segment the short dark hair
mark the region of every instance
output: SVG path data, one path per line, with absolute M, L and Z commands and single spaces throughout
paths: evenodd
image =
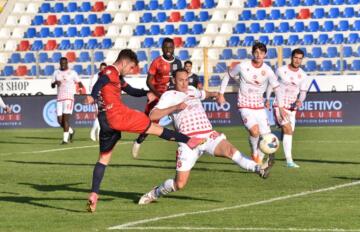
M 258 49 L 263 52 L 267 53 L 267 49 L 266 45 L 258 41 L 255 41 L 255 42 L 252 47 L 252 54 Z
M 100 67 L 102 66 L 106 66 L 108 65 L 104 62 L 103 61 L 100 65 Z
M 60 62 L 63 60 L 67 61 L 69 60 L 65 57 L 61 57 L 59 61 Z
M 187 63 L 188 64 L 192 65 L 192 61 L 188 60 L 184 62 L 184 67 Z
M 127 59 L 133 62 L 134 62 L 137 66 L 139 62 L 137 56 L 135 52 L 130 49 L 125 49 L 121 50 L 116 60 L 116 62 L 121 60 L 123 59 Z
M 162 47 L 164 47 L 165 43 L 170 43 L 174 44 L 174 40 L 168 37 L 164 38 L 164 39 L 162 43 Z
M 300 54 L 304 57 L 305 55 L 304 51 L 298 48 L 297 48 L 293 50 L 291 54 L 291 58 L 292 58 L 296 55 L 294 54 Z
M 181 68 L 179 70 L 178 68 L 175 72 L 174 70 L 174 78 L 176 78 L 177 73 L 185 72 L 186 74 L 189 73 L 185 70 L 187 69 Z

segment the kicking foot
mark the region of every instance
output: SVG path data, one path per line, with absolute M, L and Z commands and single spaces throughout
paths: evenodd
M 287 162 L 286 167 L 291 168 L 299 168 L 301 167 L 294 162 Z
M 157 200 L 159 198 L 157 197 L 156 196 L 155 191 L 157 187 L 154 187 L 151 191 L 143 195 L 140 199 L 138 203 L 139 205 L 143 205 L 148 204 L 152 202 Z
M 96 142 L 97 140 L 96 132 L 95 131 L 91 131 L 90 133 L 90 137 L 92 141 Z
M 69 143 L 65 141 L 63 141 L 59 144 L 62 145 L 67 145 Z
M 259 176 L 264 179 L 265 179 L 269 176 L 270 172 L 270 170 L 274 164 L 275 162 L 275 154 L 269 154 L 269 156 L 267 160 L 261 165 L 260 164 Z
M 191 137 L 187 143 L 187 144 L 189 147 L 189 148 L 193 149 L 200 145 L 204 144 L 206 141 L 206 139 L 205 138 L 201 138 Z
M 139 152 L 141 144 L 139 143 L 137 143 L 136 139 L 133 144 L 132 151 L 132 155 L 134 159 L 137 159 L 139 156 Z
M 87 211 L 92 213 L 95 212 L 97 203 L 99 197 L 98 197 L 97 193 L 93 192 L 91 192 L 88 199 L 87 207 Z
M 73 130 L 73 133 L 69 133 L 69 140 L 72 144 L 73 140 L 75 134 L 75 130 Z

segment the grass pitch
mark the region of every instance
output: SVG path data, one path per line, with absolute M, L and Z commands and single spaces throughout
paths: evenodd
M 300 169 L 286 169 L 282 148 L 277 154 L 277 161 L 269 179 L 263 180 L 254 174 L 245 172 L 229 160 L 207 156 L 201 157 L 192 172 L 189 183 L 183 191 L 172 193 L 153 204 L 142 206 L 136 204 L 142 194 L 174 175 L 176 144 L 150 136 L 141 148 L 141 156 L 139 160 L 133 160 L 130 153 L 134 134 L 123 134 L 123 138 L 115 149 L 111 165 L 107 168 L 96 213 L 90 214 L 85 211 L 86 200 L 90 188 L 93 168 L 98 156 L 98 145 L 89 140 L 89 129 L 77 129 L 74 143 L 64 146 L 59 145 L 62 135 L 60 129 L 31 129 L 1 130 L 0 139 L 0 231 L 109 231 L 108 228 L 131 223 L 121 229 L 128 231 L 158 231 L 295 231 L 346 231 L 360 231 L 360 127 L 298 127 L 294 139 L 293 152 Z M 225 127 L 216 129 L 225 133 L 230 141 L 242 151 L 248 154 L 249 150 L 246 131 L 241 127 Z

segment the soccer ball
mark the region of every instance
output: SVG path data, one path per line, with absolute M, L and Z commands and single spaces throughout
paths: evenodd
M 278 149 L 279 147 L 279 141 L 275 134 L 269 133 L 267 134 L 261 135 L 259 141 L 259 147 L 262 152 L 266 154 L 271 154 L 275 153 Z

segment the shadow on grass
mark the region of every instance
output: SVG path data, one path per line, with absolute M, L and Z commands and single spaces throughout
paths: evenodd
M 335 177 L 333 177 L 333 178 L 345 180 L 358 181 L 360 180 L 360 178 L 349 177 L 345 177 L 337 176 Z
M 295 162 L 302 162 L 315 163 L 332 164 L 360 164 L 360 162 L 348 161 L 344 161 L 328 160 L 320 160 L 304 159 L 295 159 Z M 285 161 L 285 159 L 281 158 L 283 159 L 275 159 L 281 161 Z
M 228 162 L 207 161 L 198 160 L 196 163 L 199 164 L 204 164 L 227 165 L 233 165 L 235 164 L 230 161 Z M 175 163 L 175 158 L 173 159 L 150 159 L 140 158 L 137 160 L 144 161 L 156 162 L 167 163 Z M 223 158 L 217 157 L 213 160 L 221 159 L 219 160 L 224 160 Z

